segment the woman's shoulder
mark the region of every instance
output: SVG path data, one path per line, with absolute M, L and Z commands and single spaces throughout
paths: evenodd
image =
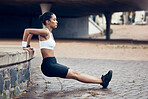
M 48 28 L 27 28 L 24 30 L 48 30 Z
M 48 36 L 49 34 L 49 33 L 48 29 L 44 28 L 38 29 L 40 28 L 28 28 L 24 30 L 29 32 L 28 33 L 34 34 L 37 35 Z

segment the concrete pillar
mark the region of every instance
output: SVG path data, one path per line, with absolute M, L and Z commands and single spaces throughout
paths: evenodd
M 51 8 L 52 5 L 51 4 L 41 3 L 40 5 L 42 13 L 42 14 L 46 12 L 49 12 Z
M 148 11 L 145 12 L 145 16 L 146 20 L 145 18 L 146 21 L 147 26 L 148 24 Z
M 125 25 L 129 24 L 128 23 L 128 12 L 123 12 L 124 24 Z
M 49 12 L 50 10 L 52 5 L 50 4 L 45 3 L 41 3 L 40 5 L 42 13 L 43 15 L 45 12 Z M 42 23 L 43 27 L 44 29 L 45 27 Z
M 146 23 L 148 26 L 148 16 L 146 16 Z
M 106 40 L 110 40 L 110 26 L 111 22 L 112 12 L 106 12 L 104 13 L 106 20 Z

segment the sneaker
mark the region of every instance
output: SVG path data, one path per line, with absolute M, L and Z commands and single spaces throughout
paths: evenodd
M 107 85 L 108 87 L 110 80 L 111 82 L 112 74 L 112 70 L 110 70 L 106 75 L 102 75 L 101 80 L 102 78 L 103 83 L 100 84 L 103 86 L 103 88 L 107 88 Z

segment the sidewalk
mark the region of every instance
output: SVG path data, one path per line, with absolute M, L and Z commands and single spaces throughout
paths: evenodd
M 148 71 L 147 73 L 148 67 L 148 61 L 140 61 L 112 60 L 89 59 L 68 58 L 57 58 L 58 62 L 78 71 L 82 73 L 85 73 L 94 76 L 99 77 L 103 74 L 105 74 L 109 69 L 113 70 L 113 77 L 111 82 L 107 89 L 102 89 L 100 85 L 94 84 L 87 84 L 79 82 L 74 80 L 58 78 L 52 78 L 46 77 L 41 73 L 39 64 L 36 62 L 40 62 L 41 58 L 37 57 L 32 62 L 32 68 L 31 66 L 32 74 L 32 79 L 34 83 L 31 90 L 26 94 L 19 99 L 58 99 L 56 98 L 65 99 L 78 99 L 76 98 L 85 99 L 83 98 L 90 99 L 95 98 L 112 99 L 110 98 L 117 99 L 121 98 L 136 99 L 147 99 L 148 97 L 148 78 L 147 80 Z
M 147 41 L 148 39 L 148 25 L 111 25 L 111 29 L 113 29 L 113 34 L 111 34 L 111 39 L 125 39 L 140 40 Z M 105 28 L 107 27 L 102 27 Z

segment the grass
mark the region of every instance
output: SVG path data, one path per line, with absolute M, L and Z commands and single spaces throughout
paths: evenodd
M 115 45 L 111 44 L 106 46 L 109 48 L 113 48 L 126 49 L 148 49 L 148 46 L 142 46 L 144 45 L 138 46 L 134 46 L 122 45 Z

